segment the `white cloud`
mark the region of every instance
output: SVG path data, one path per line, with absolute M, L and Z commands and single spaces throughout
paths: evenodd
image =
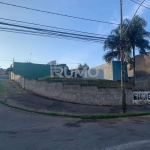
M 131 10 L 132 11 L 130 11 L 126 14 L 125 14 L 123 18 L 130 18 L 131 19 L 137 10 L 139 6 L 139 4 L 134 4 Z M 146 8 L 142 6 L 141 6 L 136 14 L 136 15 L 140 15 L 139 16 L 143 15 L 146 10 Z M 146 0 L 148 1 L 145 1 L 145 3 L 150 3 L 150 0 Z

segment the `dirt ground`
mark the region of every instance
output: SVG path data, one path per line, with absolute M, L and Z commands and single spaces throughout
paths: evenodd
M 49 99 L 35 94 L 28 91 L 22 89 L 16 82 L 8 80 L 0 80 L 0 82 L 7 90 L 4 92 L 0 92 L 0 99 L 5 101 L 11 105 L 34 110 L 46 112 L 57 112 L 61 113 L 80 114 L 109 114 L 120 113 L 121 111 L 121 106 L 97 106 L 83 105 L 79 104 L 71 103 L 55 100 Z M 150 112 L 150 105 L 141 105 L 139 106 L 127 106 L 127 112 L 131 113 L 142 112 Z

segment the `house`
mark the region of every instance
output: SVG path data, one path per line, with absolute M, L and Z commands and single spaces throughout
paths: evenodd
M 99 79 L 113 80 L 116 81 L 121 80 L 121 61 L 113 61 L 109 64 L 110 63 L 107 63 L 97 66 L 85 71 L 82 76 L 84 78 Z M 125 72 L 125 81 L 128 81 L 128 78 L 127 65 L 125 65 L 124 74 Z
M 7 69 L 0 68 L 0 75 L 8 75 Z

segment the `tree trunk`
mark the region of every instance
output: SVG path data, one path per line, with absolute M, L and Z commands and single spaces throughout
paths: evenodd
M 133 83 L 135 87 L 136 76 L 135 71 L 135 45 L 133 48 L 133 79 L 134 77 Z

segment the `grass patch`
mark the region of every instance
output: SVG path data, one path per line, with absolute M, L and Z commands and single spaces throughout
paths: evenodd
M 28 112 L 33 113 L 45 115 L 54 116 L 70 117 L 74 118 L 89 119 L 102 119 L 117 118 L 130 117 L 143 116 L 150 115 L 150 112 L 142 113 L 134 113 L 118 114 L 111 114 L 103 115 L 99 114 L 95 115 L 82 115 L 66 114 L 62 113 L 50 112 L 43 112 L 34 110 L 30 110 L 28 109 L 22 108 L 15 106 L 13 106 L 4 101 L 0 100 L 0 104 L 2 104 L 11 108 L 12 108 Z
M 75 78 L 66 78 L 52 77 L 48 77 L 48 76 L 43 78 L 37 79 L 40 81 L 55 82 L 60 82 L 66 85 L 74 85 L 89 86 L 96 86 L 100 88 L 120 88 L 121 86 L 121 82 L 119 81 L 104 80 L 100 79 L 91 79 Z M 134 89 L 134 86 L 131 84 L 127 82 L 125 84 L 126 88 Z
M 8 89 L 5 87 L 4 86 L 1 81 L 0 84 L 0 93 L 4 93 L 7 92 Z

